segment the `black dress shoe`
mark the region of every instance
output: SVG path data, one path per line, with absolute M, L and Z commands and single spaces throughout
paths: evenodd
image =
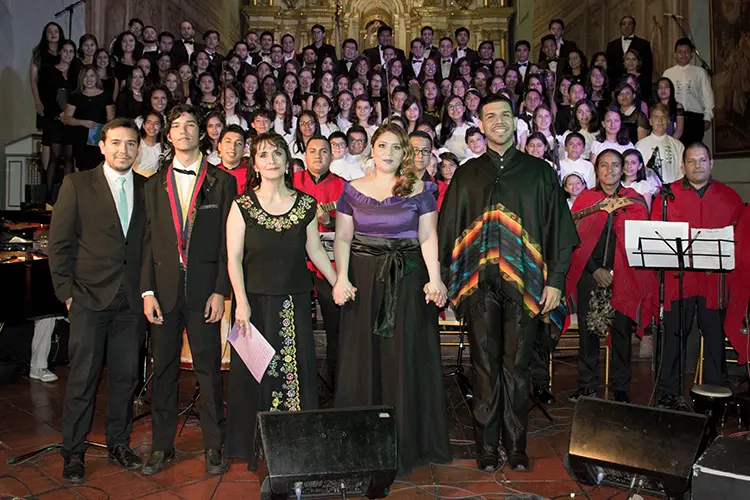
M 596 397 L 596 390 L 579 389 L 567 399 L 570 401 L 568 402 L 577 403 L 581 397 Z
M 658 408 L 670 409 L 674 409 L 677 403 L 677 399 L 676 396 L 670 394 L 664 393 L 660 397 L 657 403 Z
M 208 449 L 204 451 L 205 463 L 205 469 L 207 473 L 214 474 L 222 474 L 227 471 L 228 463 L 223 460 L 222 454 L 220 450 Z
M 629 403 L 631 402 L 629 397 L 627 391 L 614 391 L 614 401 L 618 402 L 622 402 Z
M 480 454 L 477 458 L 477 465 L 480 470 L 487 472 L 493 472 L 497 470 L 499 466 L 499 457 L 497 453 L 486 453 Z
M 507 461 L 508 466 L 513 470 L 520 471 L 529 471 L 529 459 L 525 452 L 510 452 Z
M 146 475 L 153 475 L 164 470 L 165 464 L 175 458 L 175 452 L 174 447 L 166 451 L 153 451 L 150 456 L 146 464 L 142 466 L 141 471 Z
M 80 483 L 84 481 L 85 470 L 83 454 L 74 454 L 64 460 L 64 467 L 62 475 L 63 480 L 74 483 Z
M 117 445 L 114 449 L 109 452 L 108 457 L 110 461 L 118 463 L 127 470 L 138 470 L 143 464 L 141 460 L 132 449 L 125 445 Z
M 555 403 L 555 398 L 546 385 L 542 387 L 534 387 L 534 395 L 540 403 L 547 405 Z

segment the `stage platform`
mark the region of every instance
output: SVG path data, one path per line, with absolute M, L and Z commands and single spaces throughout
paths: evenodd
M 46 500 L 83 498 L 96 500 L 157 499 L 257 499 L 260 492 L 256 474 L 247 471 L 245 462 L 234 461 L 224 477 L 211 476 L 204 471 L 201 435 L 197 419 L 191 417 L 181 436 L 177 438 L 178 460 L 170 465 L 160 474 L 148 478 L 136 472 L 128 472 L 109 462 L 101 450 L 91 449 L 86 458 L 86 481 L 81 488 L 68 485 L 61 480 L 63 460 L 57 452 L 50 452 L 29 463 L 15 467 L 6 466 L 6 459 L 60 441 L 63 398 L 68 368 L 56 368 L 59 382 L 46 384 L 23 377 L 20 381 L 0 389 L 0 476 L 11 474 L 24 481 L 30 489 L 9 477 L 0 477 L 0 498 L 33 496 Z M 472 453 L 470 419 L 453 379 L 446 379 L 454 460 L 451 465 L 433 465 L 420 468 L 408 478 L 394 485 L 388 497 L 396 500 L 458 497 L 483 499 L 532 498 L 550 499 L 575 493 L 577 497 L 596 499 L 626 499 L 626 492 L 601 487 L 588 494 L 590 487 L 582 487 L 572 481 L 563 466 L 562 460 L 568 449 L 572 407 L 566 398 L 576 389 L 576 371 L 573 359 L 556 361 L 553 392 L 559 401 L 548 407 L 556 421 L 551 425 L 536 408 L 531 412 L 528 447 L 532 470 L 525 473 L 515 472 L 505 468 L 494 474 L 476 471 Z M 631 397 L 634 403 L 646 404 L 651 394 L 652 380 L 649 361 L 634 361 Z M 144 459 L 149 455 L 151 439 L 151 419 L 147 417 L 134 423 L 131 446 Z M 99 387 L 92 431 L 88 439 L 100 442 L 104 440 L 106 386 L 103 382 Z M 180 407 L 188 403 L 194 391 L 195 380 L 191 372 L 183 372 L 180 381 Z M 725 432 L 730 433 L 736 431 L 736 417 Z M 328 401 L 328 396 L 322 388 L 321 398 Z M 605 397 L 604 389 L 600 388 L 599 397 Z

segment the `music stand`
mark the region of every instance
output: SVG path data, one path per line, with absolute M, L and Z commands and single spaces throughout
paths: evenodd
M 692 411 L 684 396 L 684 369 L 683 365 L 684 333 L 683 319 L 684 313 L 684 302 L 683 279 L 686 270 L 727 272 L 734 268 L 734 246 L 733 231 L 731 227 L 717 230 L 703 229 L 692 229 L 692 236 L 688 222 L 638 221 L 625 221 L 625 238 L 629 266 L 654 269 L 665 273 L 677 268 L 678 288 L 678 323 L 677 334 L 679 345 L 678 364 L 679 391 L 675 410 Z M 726 237 L 718 232 L 731 233 L 731 237 Z M 710 235 L 701 237 L 702 232 Z M 695 243 L 697 250 L 693 249 Z M 660 310 L 664 307 L 662 302 Z

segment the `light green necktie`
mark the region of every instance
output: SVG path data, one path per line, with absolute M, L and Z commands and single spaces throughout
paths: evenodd
M 124 185 L 127 178 L 120 176 L 116 180 L 118 184 L 117 201 L 117 209 L 124 235 L 127 235 L 129 222 L 127 198 Z

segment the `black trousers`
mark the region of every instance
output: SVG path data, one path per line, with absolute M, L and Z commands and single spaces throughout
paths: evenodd
M 195 375 L 200 387 L 200 421 L 205 449 L 222 449 L 224 438 L 225 418 L 222 391 L 221 366 L 221 323 L 206 323 L 203 310 L 199 311 L 190 310 L 185 303 L 184 290 L 184 273 L 181 273 L 177 303 L 172 311 L 163 313 L 164 321 L 162 325 L 151 325 L 154 376 L 152 390 L 152 434 L 153 451 L 165 451 L 173 447 L 178 421 L 180 358 L 183 337 L 183 333 L 186 329 L 192 355 Z M 249 416 L 248 425 L 254 425 L 254 418 Z
M 104 361 L 107 361 L 107 409 L 105 434 L 108 448 L 112 450 L 116 445 L 129 445 L 132 426 L 132 397 L 138 381 L 139 367 L 139 350 L 143 341 L 144 321 L 143 314 L 131 312 L 125 293 L 122 288 L 108 308 L 101 311 L 92 311 L 73 300 L 69 312 L 70 330 L 69 351 L 70 367 L 65 396 L 62 426 L 63 454 L 66 458 L 73 454 L 79 454 L 85 452 L 85 439 L 91 427 L 94 408 L 94 401 Z
M 685 112 L 684 130 L 680 140 L 686 148 L 690 144 L 697 142 L 702 142 L 705 132 L 704 128 L 703 113 Z
M 579 340 L 578 361 L 578 384 L 580 389 L 587 390 L 596 390 L 599 384 L 599 358 L 600 338 L 597 332 L 589 332 L 588 327 L 589 300 L 590 295 L 597 285 L 592 274 L 584 271 L 578 284 L 577 290 L 578 296 L 577 313 L 580 336 Z M 610 385 L 613 391 L 628 392 L 631 379 L 632 345 L 631 340 L 634 324 L 633 320 L 621 313 L 616 311 L 610 332 L 611 352 L 611 367 Z
M 724 345 L 724 332 L 723 327 L 725 314 L 725 310 L 707 309 L 706 304 L 706 299 L 702 297 L 691 297 L 683 300 L 684 309 L 683 320 L 683 344 L 685 343 L 692 326 L 694 316 L 697 314 L 698 324 L 704 340 L 704 383 L 712 385 L 724 386 L 727 381 L 726 355 Z M 681 348 L 678 337 L 679 310 L 678 301 L 672 301 L 670 311 L 665 311 L 665 333 L 661 372 L 659 379 L 660 390 L 664 393 L 677 396 L 681 393 L 679 386 L 679 354 L 683 354 L 683 370 L 686 366 L 684 359 L 684 349 Z
M 543 322 L 538 321 L 537 337 L 534 343 L 530 368 L 531 377 L 532 383 L 535 388 L 542 388 L 549 387 L 551 382 L 550 378 L 549 365 L 551 352 L 549 335 Z
M 527 427 L 530 375 L 529 368 L 540 317 L 529 320 L 519 305 L 507 298 L 484 294 L 484 312 L 478 312 L 468 317 L 467 326 L 471 349 L 471 357 L 473 368 L 473 385 L 474 393 L 472 409 L 477 447 L 479 455 L 496 454 L 501 442 L 510 453 L 525 452 Z
M 315 276 L 315 285 L 317 296 L 320 306 L 326 333 L 326 365 L 333 390 L 335 395 L 335 386 L 338 361 L 339 335 L 339 321 L 340 311 L 339 307 L 335 304 L 332 293 L 332 287 L 326 279 Z

